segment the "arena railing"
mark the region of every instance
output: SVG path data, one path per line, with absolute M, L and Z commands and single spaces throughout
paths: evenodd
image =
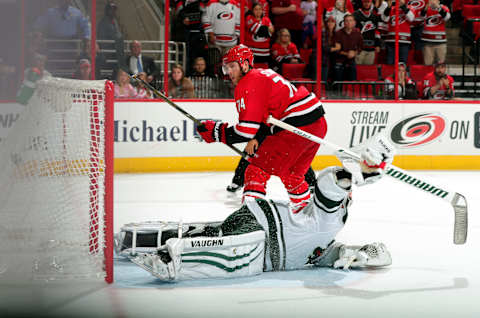
M 71 78 L 75 71 L 78 58 L 82 51 L 82 40 L 68 40 L 46 39 L 49 58 L 46 69 L 55 76 Z M 101 70 L 102 77 L 111 77 L 113 71 L 119 62 L 119 58 L 125 58 L 130 52 L 130 44 L 133 40 L 125 40 L 120 46 L 115 40 L 97 40 L 100 47 L 100 53 L 105 54 L 108 67 Z M 154 58 L 154 61 L 160 73 L 164 72 L 164 56 L 165 52 L 164 41 L 144 41 L 140 40 L 142 47 L 142 53 Z M 169 66 L 178 63 L 184 65 L 186 64 L 186 44 L 182 42 L 169 41 L 169 56 L 168 60 Z M 118 53 L 119 47 L 122 51 Z

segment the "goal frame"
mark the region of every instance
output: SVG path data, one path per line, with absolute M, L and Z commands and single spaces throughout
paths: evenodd
M 104 254 L 105 270 L 106 274 L 105 281 L 109 284 L 113 283 L 113 248 L 114 244 L 113 217 L 113 194 L 114 186 L 113 182 L 114 170 L 114 85 L 112 81 L 107 80 L 105 84 L 105 105 L 104 128 L 104 132 L 105 136 L 104 145 L 105 175 L 104 180 L 105 184 L 104 207 L 105 241 Z

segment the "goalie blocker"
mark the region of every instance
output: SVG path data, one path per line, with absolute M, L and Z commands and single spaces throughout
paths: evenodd
M 320 172 L 317 178 L 313 199 L 299 214 L 293 214 L 287 202 L 247 198 L 243 206 L 220 223 L 191 223 L 187 224 L 169 223 L 158 223 L 156 227 L 150 223 L 130 224 L 123 227 L 120 233 L 116 235 L 116 252 L 130 257 L 132 261 L 159 279 L 167 281 L 206 278 L 228 278 L 248 276 L 259 274 L 263 271 L 276 271 L 302 269 L 316 266 L 342 268 L 369 266 L 386 266 L 391 264 L 391 256 L 383 243 L 375 243 L 362 246 L 348 246 L 334 241 L 335 236 L 344 226 L 348 216 L 348 209 L 351 202 L 351 192 L 352 174 L 340 167 L 330 167 Z M 139 248 L 144 249 L 138 254 Z

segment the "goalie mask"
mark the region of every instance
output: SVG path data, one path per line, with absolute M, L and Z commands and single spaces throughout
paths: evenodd
M 253 68 L 253 54 L 251 50 L 246 46 L 242 44 L 233 47 L 227 52 L 223 58 L 222 65 L 222 69 L 224 74 L 226 75 L 228 74 L 228 70 L 227 65 L 232 62 L 238 62 L 240 66 L 244 63 L 242 62 L 248 61 L 249 66 Z

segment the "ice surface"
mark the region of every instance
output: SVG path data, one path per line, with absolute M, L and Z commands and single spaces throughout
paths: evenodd
M 346 226 L 336 239 L 341 242 L 356 244 L 383 241 L 392 253 L 393 264 L 385 269 L 344 271 L 323 269 L 268 273 L 254 277 L 232 280 L 209 280 L 174 283 L 163 283 L 138 267 L 123 259 L 115 259 L 115 283 L 111 286 L 78 292 L 76 296 L 62 297 L 57 294 L 42 294 L 44 300 L 37 309 L 49 316 L 135 317 L 390 317 L 480 317 L 480 255 L 479 251 L 480 235 L 478 184 L 480 172 L 465 171 L 446 172 L 414 171 L 428 179 L 466 196 L 469 204 L 469 231 L 466 245 L 453 245 L 453 208 L 446 202 L 386 177 L 376 184 L 354 189 L 352 206 Z M 153 220 L 176 221 L 220 221 L 240 206 L 240 195 L 229 195 L 224 189 L 231 181 L 232 173 L 184 173 L 115 175 L 115 233 L 125 223 Z M 287 195 L 279 179 L 273 178 L 268 185 L 268 197 L 287 200 Z M 7 295 L 16 295 L 11 289 L 0 294 L 0 313 L 11 307 Z

